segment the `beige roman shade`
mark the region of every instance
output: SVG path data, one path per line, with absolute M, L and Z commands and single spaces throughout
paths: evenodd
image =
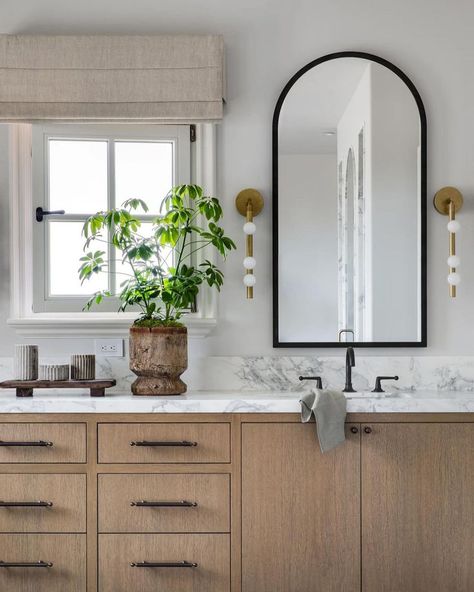
M 99 121 L 187 122 L 216 121 L 222 119 L 224 92 L 224 48 L 222 36 L 212 35 L 110 36 L 66 36 L 0 35 L 0 120 L 24 122 L 43 121 Z

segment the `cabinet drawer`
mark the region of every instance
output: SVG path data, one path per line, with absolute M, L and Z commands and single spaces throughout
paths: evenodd
M 98 429 L 98 458 L 100 463 L 225 463 L 230 462 L 230 424 L 196 423 L 135 423 L 123 424 L 99 424 Z
M 86 476 L 74 474 L 4 474 L 0 476 L 0 532 L 33 532 L 37 533 L 54 532 L 86 532 Z
M 230 592 L 230 548 L 229 535 L 221 534 L 189 534 L 185 535 L 149 534 L 140 535 L 99 535 L 99 592 L 128 592 L 135 590 L 142 592 L 172 591 L 187 592 Z M 144 561 L 153 565 L 143 566 Z M 169 566 L 158 566 L 162 562 Z M 177 564 L 174 568 L 168 564 Z
M 229 506 L 230 502 L 229 475 L 218 474 L 163 474 L 157 475 L 151 474 L 115 475 L 99 475 L 99 532 L 169 532 L 173 533 L 190 532 L 228 532 L 230 528 Z
M 86 463 L 86 425 L 78 423 L 1 423 L 0 428 L 0 463 Z
M 75 535 L 13 534 L 7 535 L 0 535 L 0 591 L 8 592 L 86 592 L 86 535 Z M 6 563 L 21 564 L 38 564 L 39 561 L 52 566 L 48 567 L 31 567 L 19 565 L 7 567 Z

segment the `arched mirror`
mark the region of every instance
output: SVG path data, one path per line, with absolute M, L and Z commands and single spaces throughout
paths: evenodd
M 312 62 L 295 74 L 284 88 L 276 105 L 273 122 L 273 205 L 274 347 L 346 347 L 347 343 L 370 347 L 426 347 L 426 118 L 422 100 L 414 85 L 402 71 L 382 58 L 359 52 L 344 52 L 326 56 Z

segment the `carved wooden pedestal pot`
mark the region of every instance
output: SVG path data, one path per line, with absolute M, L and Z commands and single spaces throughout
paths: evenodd
M 132 385 L 132 394 L 137 395 L 178 395 L 186 392 L 187 386 L 180 378 L 181 374 L 187 369 L 187 327 L 130 327 L 130 368 L 138 377 Z

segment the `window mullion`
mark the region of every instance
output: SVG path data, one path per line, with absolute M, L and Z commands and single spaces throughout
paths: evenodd
M 116 207 L 115 188 L 115 141 L 111 138 L 109 138 L 108 143 L 108 211 Z M 108 285 L 112 294 L 117 294 L 117 284 L 115 272 L 116 268 L 116 262 L 115 260 L 117 255 L 115 247 L 111 246 L 113 229 L 111 227 L 108 232 L 108 239 L 110 244 L 109 249 L 109 262 Z

